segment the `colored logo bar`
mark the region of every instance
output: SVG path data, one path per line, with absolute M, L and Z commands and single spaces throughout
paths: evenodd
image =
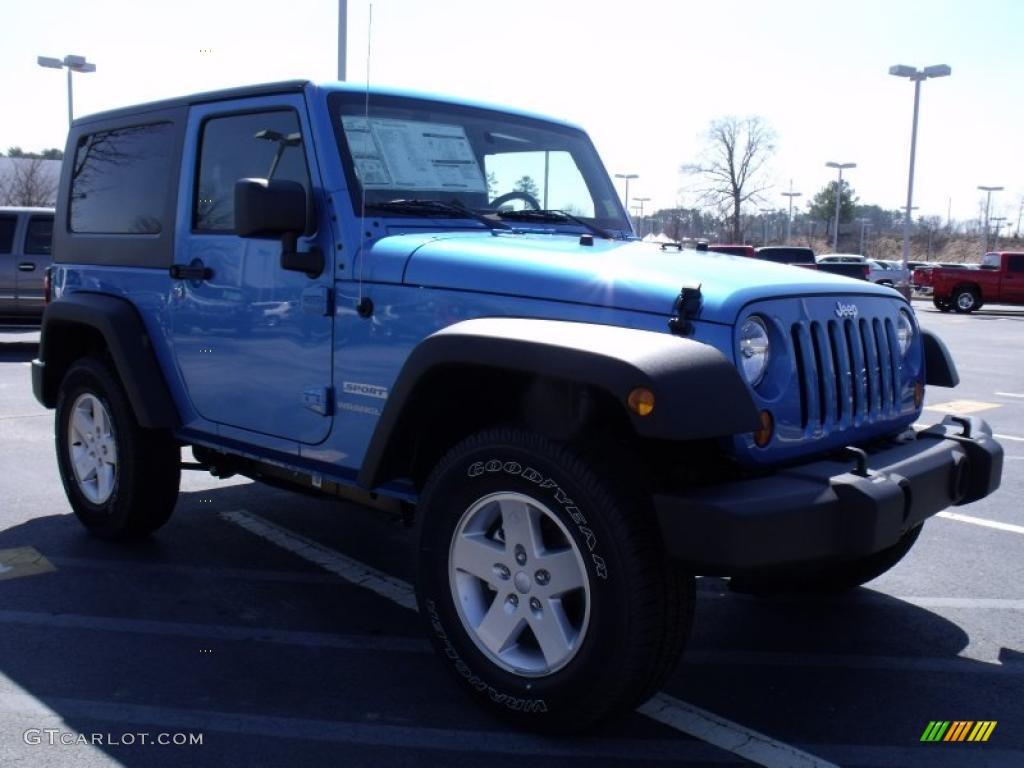
M 930 721 L 919 741 L 926 742 L 935 742 L 939 741 L 954 742 L 981 742 L 988 741 L 998 721 Z

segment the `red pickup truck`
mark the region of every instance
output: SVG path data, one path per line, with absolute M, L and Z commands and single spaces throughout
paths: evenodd
M 931 286 L 934 306 L 944 312 L 953 310 L 959 313 L 969 313 L 980 308 L 984 303 L 993 302 L 1003 304 L 1024 304 L 1024 252 L 992 252 L 984 255 L 979 269 L 935 268 L 914 271 L 913 282 L 915 286 Z

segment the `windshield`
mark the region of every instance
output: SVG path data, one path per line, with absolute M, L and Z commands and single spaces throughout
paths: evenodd
M 993 269 L 998 270 L 1001 265 L 1001 258 L 999 253 L 987 253 L 982 258 L 980 266 L 983 269 Z
M 397 96 L 370 95 L 368 115 L 365 94 L 334 93 L 329 98 L 330 112 L 357 214 L 365 191 L 366 207 L 376 215 L 407 216 L 433 216 L 439 209 L 393 205 L 394 201 L 438 201 L 482 214 L 553 209 L 569 216 L 516 217 L 517 227 L 530 220 L 547 229 L 564 224 L 578 229 L 581 224 L 623 232 L 630 230 L 615 190 L 589 138 L 579 129 L 491 110 Z

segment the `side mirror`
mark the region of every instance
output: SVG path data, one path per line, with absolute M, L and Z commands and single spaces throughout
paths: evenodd
M 307 230 L 307 197 L 303 186 L 295 181 L 248 178 L 238 180 L 235 185 L 235 232 L 242 237 L 281 237 L 289 233 L 299 234 Z
M 322 251 L 315 247 L 301 253 L 297 251 L 298 236 L 307 231 L 310 214 L 306 192 L 302 185 L 295 181 L 249 178 L 238 180 L 235 185 L 235 232 L 242 237 L 280 238 L 282 243 L 281 269 L 303 272 L 312 278 L 320 275 L 324 268 L 324 259 Z

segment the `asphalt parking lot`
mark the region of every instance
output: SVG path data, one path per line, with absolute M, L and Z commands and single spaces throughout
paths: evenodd
M 430 650 L 409 602 L 412 539 L 401 526 L 357 506 L 305 497 L 249 483 L 187 472 L 175 516 L 152 540 L 130 546 L 106 544 L 84 534 L 66 503 L 53 455 L 52 415 L 33 400 L 28 373 L 38 333 L 0 329 L 0 739 L 0 765 L 308 765 L 581 766 L 670 763 L 691 765 L 1024 766 L 1024 504 L 1024 359 L 1020 355 L 1024 310 L 992 306 L 970 316 L 941 315 L 927 302 L 914 302 L 922 324 L 940 333 L 954 354 L 963 380 L 957 390 L 929 389 L 924 421 L 941 419 L 943 408 L 980 414 L 1001 437 L 1006 456 L 1002 489 L 988 499 L 931 520 L 908 558 L 885 576 L 846 596 L 758 598 L 731 593 L 722 579 L 699 580 L 696 630 L 684 660 L 661 696 L 628 717 L 584 738 L 551 739 L 515 732 L 481 712 L 458 691 Z M 935 721 L 996 721 L 989 740 L 982 743 L 921 743 L 922 733 Z M 147 741 L 202 738 L 202 744 L 143 744 Z M 97 743 L 61 744 L 83 734 Z

